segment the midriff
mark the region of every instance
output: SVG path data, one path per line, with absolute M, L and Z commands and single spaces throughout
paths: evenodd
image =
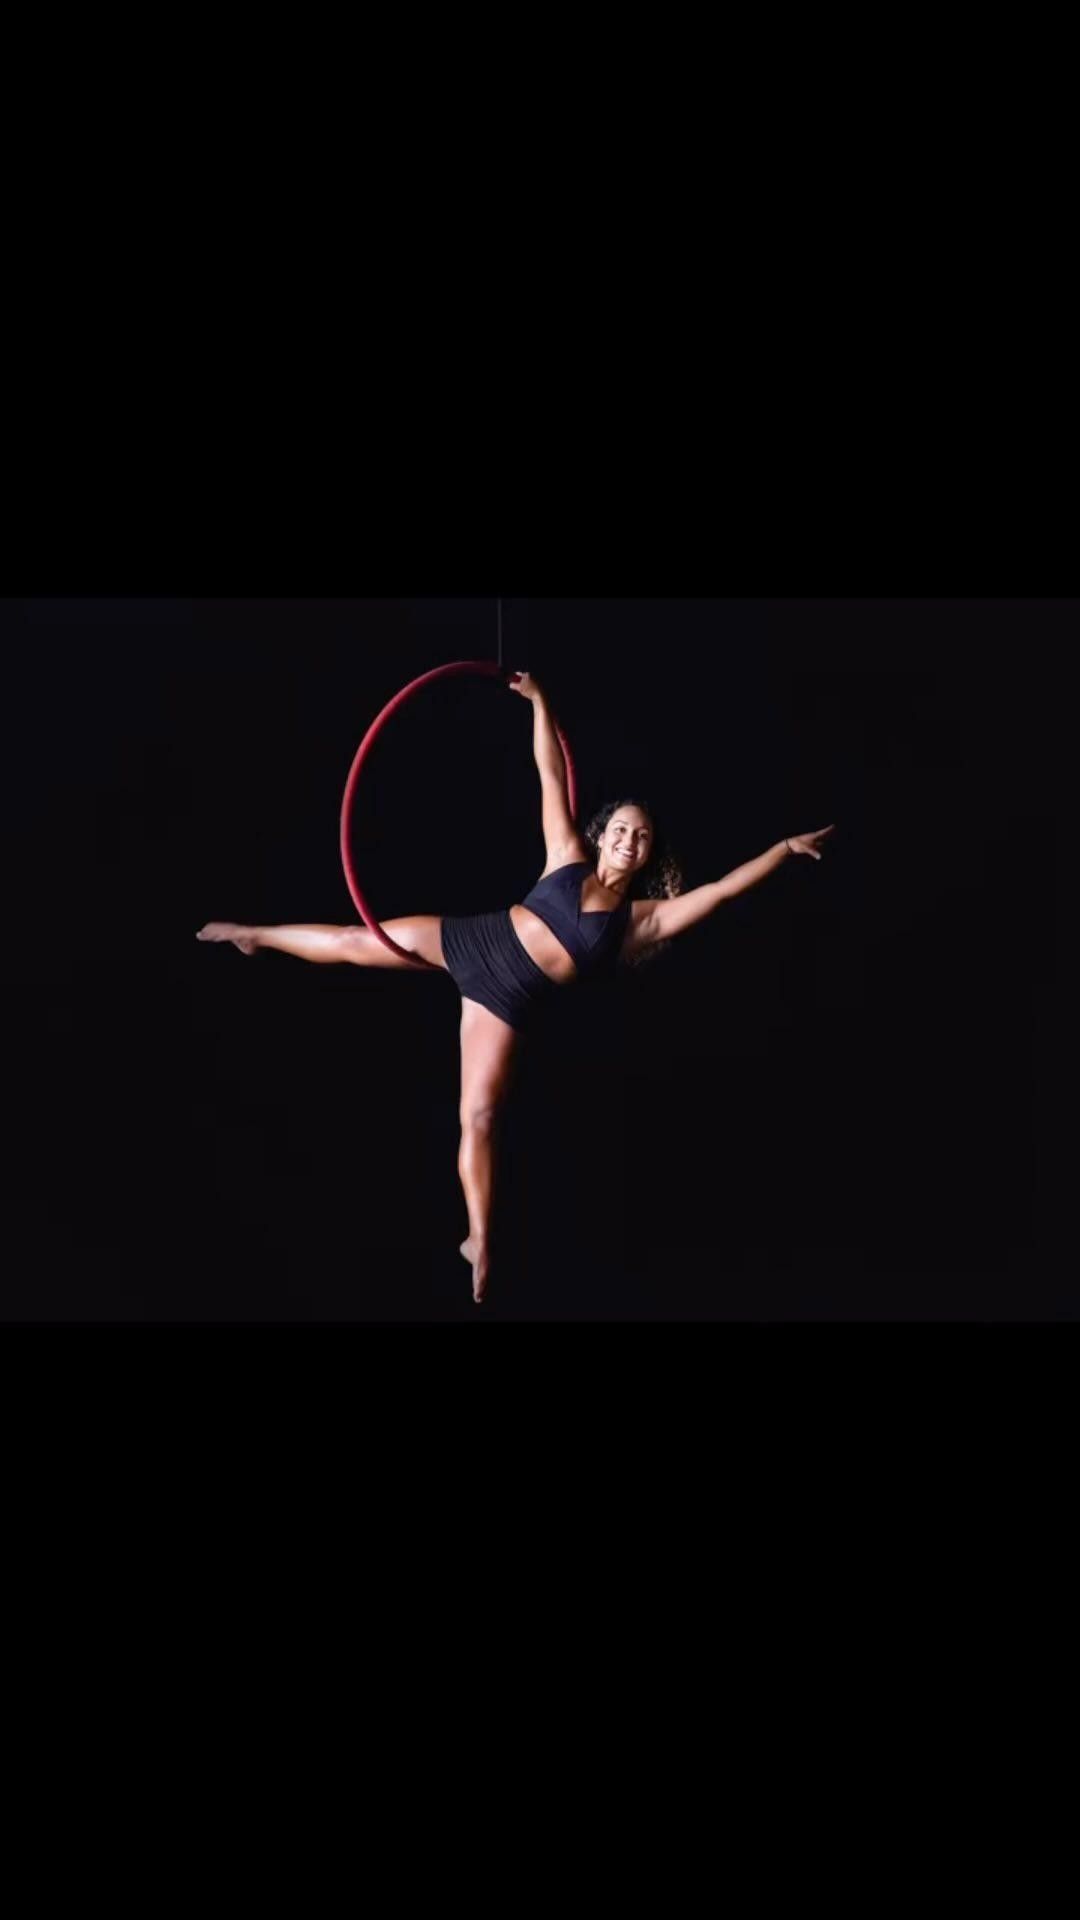
M 509 908 L 512 925 L 525 950 L 537 966 L 553 981 L 564 984 L 576 977 L 578 969 L 572 957 L 551 929 L 531 910 L 518 903 Z
M 527 953 L 547 976 L 557 983 L 566 983 L 577 976 L 578 969 L 571 955 L 544 921 L 530 909 L 520 904 L 515 904 L 509 910 L 512 924 Z M 593 874 L 587 874 L 583 882 L 580 897 L 581 912 L 606 913 L 612 911 L 605 901 L 611 897 L 607 890 L 598 885 Z M 596 900 L 598 894 L 602 903 L 588 906 L 589 898 Z

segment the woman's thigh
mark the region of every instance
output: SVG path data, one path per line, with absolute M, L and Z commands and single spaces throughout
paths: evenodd
M 511 1085 L 516 1058 L 522 1035 L 483 1005 L 463 997 L 460 1034 L 461 1042 L 461 1092 L 460 1113 L 463 1126 L 494 1116 L 505 1099 Z
M 381 923 L 384 932 L 407 952 L 417 954 L 422 959 L 446 971 L 446 963 L 442 952 L 440 915 L 418 915 L 392 919 Z M 367 926 L 356 926 L 345 929 L 346 957 L 352 964 L 418 970 L 412 962 L 389 950 Z

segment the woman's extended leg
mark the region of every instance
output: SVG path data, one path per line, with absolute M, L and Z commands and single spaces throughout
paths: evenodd
M 478 1304 L 484 1296 L 490 1262 L 489 1246 L 499 1114 L 511 1083 L 514 1058 L 521 1035 L 479 1003 L 463 997 L 461 1025 L 461 1140 L 457 1165 L 468 1211 L 469 1235 L 460 1250 L 473 1267 L 473 1295 Z
M 249 955 L 260 948 L 274 949 L 319 964 L 348 964 L 417 970 L 411 962 L 388 950 L 367 927 L 308 924 L 273 926 L 249 926 L 236 923 L 209 922 L 195 936 L 200 941 L 230 942 Z M 441 941 L 441 915 L 423 915 L 389 920 L 383 928 L 400 946 L 445 970 Z

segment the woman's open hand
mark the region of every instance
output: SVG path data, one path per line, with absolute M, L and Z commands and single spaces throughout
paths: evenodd
M 507 683 L 511 691 L 519 694 L 531 701 L 535 700 L 541 693 L 541 689 L 538 683 L 528 671 L 522 670 L 515 672 Z
M 834 830 L 834 824 L 824 829 L 805 834 L 786 836 L 786 843 L 793 854 L 804 854 L 820 861 L 821 855 L 820 848 L 822 843 Z

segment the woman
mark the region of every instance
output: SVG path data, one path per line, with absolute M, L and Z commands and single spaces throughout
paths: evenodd
M 521 903 L 496 912 L 463 917 L 424 915 L 390 920 L 384 929 L 398 945 L 449 973 L 462 995 L 459 1175 L 468 1212 L 469 1234 L 459 1249 L 472 1268 L 473 1299 L 482 1301 L 489 1276 L 497 1122 L 511 1083 L 515 1056 L 536 1001 L 585 974 L 612 972 L 617 964 L 634 965 L 712 913 L 719 905 L 758 883 L 794 854 L 820 859 L 820 845 L 832 828 L 786 839 L 719 880 L 684 893 L 677 864 L 660 844 L 655 820 L 646 804 L 625 800 L 605 805 L 581 833 L 569 811 L 565 761 L 545 695 L 535 678 L 523 671 L 508 684 L 533 706 L 535 757 L 541 780 L 546 865 L 536 885 Z M 367 927 L 311 925 L 256 927 L 210 921 L 196 936 L 200 941 L 230 941 L 246 954 L 268 947 L 317 963 L 407 968 L 412 964 L 387 949 Z

